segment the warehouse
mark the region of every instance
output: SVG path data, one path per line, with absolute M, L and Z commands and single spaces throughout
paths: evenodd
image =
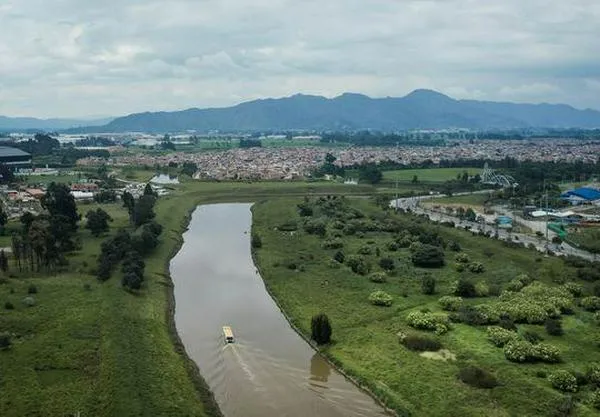
M 600 191 L 594 188 L 586 187 L 576 189 L 572 190 L 566 192 L 561 195 L 561 199 L 568 201 L 574 205 L 589 203 L 594 203 L 600 201 Z
M 10 147 L 4 146 L 0 146 L 0 164 L 4 164 L 12 169 L 23 168 L 31 168 L 32 162 L 30 154 L 21 150 L 17 148 Z

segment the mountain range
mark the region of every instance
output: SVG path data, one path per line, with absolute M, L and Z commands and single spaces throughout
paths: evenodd
M 231 107 L 202 109 L 194 108 L 180 111 L 139 113 L 117 118 L 102 126 L 70 129 L 74 132 L 174 132 L 195 131 L 199 132 L 216 131 L 297 130 L 351 130 L 370 129 L 386 131 L 417 129 L 467 128 L 474 129 L 547 128 L 600 128 L 600 112 L 592 109 L 580 110 L 564 104 L 529 104 L 468 100 L 457 100 L 435 91 L 419 89 L 403 97 L 371 98 L 362 94 L 346 93 L 334 98 L 299 94 L 290 97 L 275 99 L 261 99 L 242 103 Z M 0 118 L 0 129 L 4 125 Z
M 62 119 L 58 118 L 46 119 L 41 119 L 29 117 L 12 117 L 0 116 L 0 131 L 55 131 L 76 128 L 102 126 L 112 121 L 112 118 L 94 119 Z

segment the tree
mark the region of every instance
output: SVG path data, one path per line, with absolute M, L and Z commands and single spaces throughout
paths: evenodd
M 51 216 L 60 215 L 64 216 L 74 231 L 77 227 L 77 223 L 80 219 L 74 198 L 69 189 L 65 184 L 59 184 L 52 182 L 48 187 L 46 194 L 42 198 L 41 203 L 43 208 L 47 210 Z
M 147 183 L 144 189 L 144 191 L 143 195 L 146 196 L 152 196 L 157 197 L 157 194 L 153 189 L 150 183 Z
M 98 208 L 95 210 L 90 210 L 86 215 L 87 222 L 85 227 L 91 231 L 92 235 L 96 237 L 109 230 L 109 221 L 112 221 L 112 219 L 102 208 Z
M 14 180 L 14 176 L 13 171 L 9 167 L 4 164 L 0 164 L 0 183 L 5 184 L 12 183 Z
M 251 236 L 251 244 L 252 248 L 257 249 L 258 249 L 262 247 L 262 241 L 259 235 L 255 232 L 253 232 Z
M 23 225 L 23 231 L 26 233 L 28 231 L 31 224 L 35 219 L 35 216 L 30 212 L 24 212 L 20 217 L 20 221 Z
M 154 219 L 155 215 L 153 208 L 155 203 L 156 199 L 153 195 L 143 195 L 135 202 L 135 206 L 133 210 L 133 224 L 137 227 Z
M 329 319 L 327 315 L 321 313 L 316 315 L 312 317 L 311 322 L 311 338 L 320 345 L 326 344 L 331 341 L 332 328 Z
M 374 164 L 364 164 L 359 169 L 359 178 L 361 181 L 365 181 L 372 184 L 376 184 L 380 182 L 383 178 L 383 174 L 381 170 Z
M 6 274 L 7 273 L 9 269 L 9 265 L 8 258 L 4 250 L 2 250 L 4 249 L 0 250 L 0 270 L 2 270 L 2 272 Z
M 4 205 L 0 204 L 0 230 L 3 230 L 5 225 L 6 225 L 8 218 L 7 214 L 6 213 L 3 208 L 3 206 Z
M 445 263 L 443 250 L 441 248 L 427 244 L 423 244 L 416 247 L 415 251 L 411 254 L 411 260 L 414 265 L 420 267 L 431 268 L 435 268 L 442 267 Z
M 419 180 L 418 181 L 418 176 L 416 175 L 414 175 L 411 182 L 414 184 L 417 184 Z
M 184 162 L 181 171 L 182 174 L 185 175 L 192 177 L 196 173 L 197 169 L 197 167 L 196 163 L 190 162 Z
M 464 215 L 464 217 L 467 221 L 471 221 L 472 222 L 476 221 L 477 216 L 473 209 L 469 207 L 466 211 Z
M 422 280 L 421 285 L 423 294 L 430 295 L 434 294 L 435 292 L 435 288 L 436 282 L 434 277 L 430 275 L 426 275 L 422 277 Z
M 112 203 L 116 202 L 117 196 L 114 190 L 102 190 L 94 196 L 94 201 L 98 202 L 99 203 Z

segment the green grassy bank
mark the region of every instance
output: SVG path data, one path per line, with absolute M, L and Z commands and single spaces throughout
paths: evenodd
M 508 247 L 500 242 L 463 231 L 429 224 L 422 219 L 405 217 L 383 212 L 367 200 L 352 199 L 341 216 L 316 208 L 312 216 L 301 218 L 296 207 L 303 199 L 291 198 L 262 202 L 253 206 L 253 231 L 262 239 L 262 246 L 254 252 L 267 286 L 291 320 L 305 335 L 310 335 L 310 320 L 313 315 L 323 311 L 330 317 L 333 329 L 333 342 L 322 349 L 324 354 L 401 415 L 424 416 L 513 416 L 598 415 L 590 403 L 596 386 L 582 377 L 577 392 L 570 393 L 574 402 L 569 415 L 565 410 L 570 400 L 549 382 L 548 376 L 561 369 L 585 376 L 589 364 L 600 361 L 598 345 L 598 328 L 592 313 L 579 307 L 580 296 L 574 297 L 572 314 L 561 316 L 564 336 L 547 335 L 543 324 L 517 324 L 516 337 L 522 338 L 531 331 L 560 351 L 560 363 L 517 363 L 507 360 L 504 351 L 487 340 L 486 325 L 472 325 L 452 321 L 449 332 L 439 335 L 411 328 L 407 319 L 409 313 L 427 311 L 444 315 L 437 299 L 451 293 L 454 284 L 460 277 L 487 288 L 492 295 L 464 299 L 465 306 L 486 305 L 491 307 L 500 302 L 499 292 L 508 288 L 515 277 L 525 273 L 548 288 L 559 288 L 565 282 L 577 282 L 586 297 L 592 290 L 592 284 L 577 279 L 577 269 L 556 258 L 545 258 L 530 249 Z M 407 229 L 417 225 L 449 242 L 456 242 L 473 263 L 482 262 L 485 272 L 456 271 L 454 258 L 459 253 L 445 249 L 446 265 L 440 269 L 413 267 L 409 248 L 391 250 L 389 244 L 403 233 L 394 224 Z M 455 356 L 455 360 L 434 360 L 407 349 L 399 343 L 398 332 L 413 334 L 434 339 Z M 338 250 L 347 258 L 361 253 L 371 272 L 384 272 L 379 265 L 381 258 L 392 258 L 394 266 L 385 283 L 375 283 L 331 259 Z M 499 384 L 491 389 L 476 388 L 458 379 L 459 370 L 474 365 L 491 373 Z M 383 290 L 394 298 L 391 307 L 375 306 L 367 300 L 373 290 Z M 307 233 L 303 223 L 326 221 L 325 237 Z M 364 230 L 347 234 L 344 228 L 356 219 L 356 209 L 362 213 Z M 424 276 L 432 276 L 436 282 L 435 294 L 429 296 L 422 293 L 421 283 Z M 372 224 L 387 225 L 389 232 L 378 230 Z M 342 248 L 326 249 L 334 241 Z
M 171 195 L 160 198 L 156 206 L 156 220 L 164 226 L 159 245 L 146 261 L 146 282 L 139 295 L 132 295 L 122 289 L 118 272 L 106 283 L 99 283 L 94 275 L 101 242 L 109 235 L 96 238 L 81 226 L 77 234 L 83 248 L 69 256 L 68 270 L 53 276 L 17 272 L 11 260 L 9 275 L 0 277 L 0 333 L 7 332 L 12 336 L 12 347 L 0 351 L 0 417 L 77 415 L 98 417 L 107 416 L 213 416 L 219 413 L 195 366 L 186 356 L 174 329 L 172 284 L 168 271 L 169 261 L 181 245 L 181 236 L 187 225 L 191 211 L 199 204 L 222 202 L 250 202 L 272 197 L 315 195 L 326 193 L 370 194 L 376 190 L 372 187 L 322 183 L 202 183 L 189 181 L 173 188 Z M 114 234 L 120 228 L 129 228 L 127 213 L 119 204 L 80 205 L 79 210 L 84 216 L 87 210 L 102 206 L 113 218 L 110 234 Z M 37 305 L 26 308 L 23 298 L 33 296 Z M 27 294 L 31 284 L 36 285 L 37 293 Z M 7 230 L 15 230 L 21 226 L 12 222 Z M 4 309 L 7 302 L 13 305 L 15 309 Z M 5 243 L 10 246 L 10 238 L 5 238 Z

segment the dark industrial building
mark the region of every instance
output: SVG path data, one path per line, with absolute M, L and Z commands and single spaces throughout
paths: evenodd
M 16 148 L 4 146 L 0 146 L 0 164 L 4 164 L 14 170 L 20 168 L 31 168 L 32 162 L 31 155 L 28 153 Z

